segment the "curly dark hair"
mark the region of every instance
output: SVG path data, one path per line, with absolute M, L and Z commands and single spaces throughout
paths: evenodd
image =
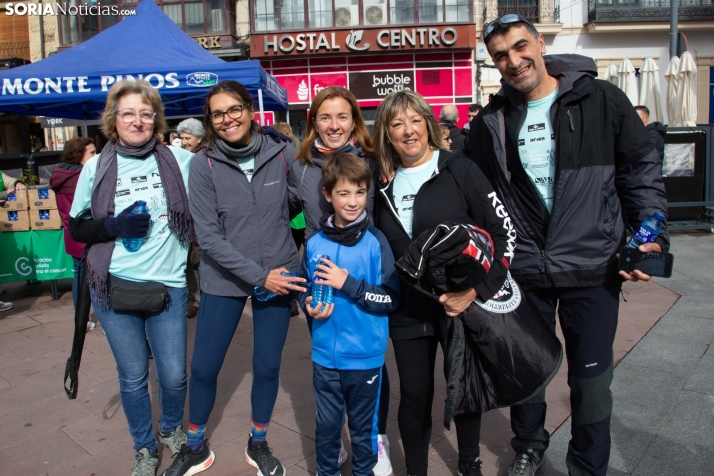
M 77 164 L 81 164 L 83 159 L 86 147 L 91 144 L 96 145 L 92 139 L 87 138 L 77 137 L 67 141 L 63 150 L 60 160 L 65 163 Z

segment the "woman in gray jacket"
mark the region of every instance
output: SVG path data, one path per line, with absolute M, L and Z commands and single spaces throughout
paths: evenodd
M 205 443 L 205 426 L 215 403 L 217 377 L 248 298 L 256 287 L 262 287 L 278 295 L 266 301 L 252 300 L 254 334 L 253 377 L 251 396 L 253 424 L 245 454 L 246 460 L 264 475 L 283 476 L 285 471 L 266 443 L 266 434 L 278 391 L 281 353 L 286 339 L 290 317 L 289 291 L 306 291 L 292 282 L 305 282 L 303 278 L 281 276 L 282 272 L 298 272 L 298 254 L 290 232 L 287 182 L 294 156 L 294 148 L 286 142 L 278 142 L 264 132 L 254 119 L 253 99 L 245 87 L 236 81 L 223 81 L 208 92 L 204 113 L 206 147 L 192 159 L 189 187 L 189 201 L 199 243 L 203 251 L 200 268 L 201 305 L 199 310 L 191 369 L 188 441 L 164 476 L 193 474 L 205 470 L 212 464 L 214 456 Z

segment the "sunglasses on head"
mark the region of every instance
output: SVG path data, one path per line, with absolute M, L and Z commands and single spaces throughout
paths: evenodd
M 519 14 L 515 13 L 510 13 L 502 16 L 494 20 L 488 24 L 484 31 L 484 42 L 487 43 L 490 36 L 498 25 L 503 26 L 516 23 L 524 23 L 529 26 L 535 30 L 535 26 L 527 19 Z

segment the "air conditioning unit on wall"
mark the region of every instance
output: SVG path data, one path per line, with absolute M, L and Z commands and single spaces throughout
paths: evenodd
M 339 7 L 335 9 L 335 27 L 342 27 L 359 25 L 359 5 L 350 5 L 349 6 Z
M 374 4 L 364 3 L 364 26 L 383 25 L 387 23 L 387 4 Z

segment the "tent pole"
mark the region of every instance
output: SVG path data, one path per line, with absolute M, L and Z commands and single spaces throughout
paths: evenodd
M 289 114 L 289 110 L 286 111 L 286 116 L 287 122 L 289 125 L 290 121 Z
M 263 103 L 262 88 L 259 88 L 258 91 L 259 107 L 260 115 L 260 119 L 261 125 L 265 125 L 265 121 L 263 107 Z

